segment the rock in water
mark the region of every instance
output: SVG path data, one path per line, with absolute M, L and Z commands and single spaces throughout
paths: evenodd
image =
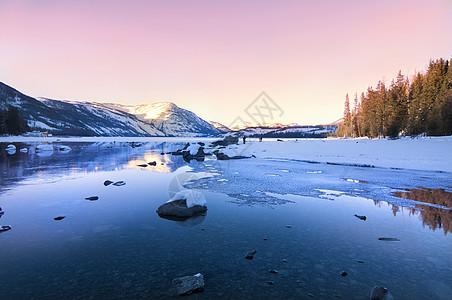
M 390 294 L 388 289 L 384 287 L 380 286 L 376 286 L 372 289 L 370 297 L 371 300 L 394 300 L 394 297 Z
M 204 206 L 196 205 L 188 207 L 185 199 L 177 200 L 170 202 L 164 204 L 159 207 L 156 212 L 160 217 L 172 220 L 178 221 L 182 221 L 187 219 L 191 217 L 198 216 L 206 212 L 208 207 Z
M 0 232 L 7 231 L 12 229 L 11 226 L 7 225 L 4 225 L 0 227 Z
M 193 293 L 200 292 L 202 292 L 204 287 L 204 279 L 202 274 L 199 273 L 193 276 L 185 276 L 173 279 L 172 284 L 172 286 L 170 290 L 172 294 L 179 295 L 189 295 Z
M 254 258 L 254 253 L 255 255 L 257 251 L 255 250 L 251 250 L 253 251 L 248 252 L 245 257 L 245 258 L 250 260 Z
M 65 216 L 59 216 L 57 217 L 56 217 L 53 219 L 58 221 L 61 220 L 65 218 Z
M 118 181 L 112 184 L 115 186 L 124 186 L 126 184 L 125 181 Z
M 113 181 L 107 180 L 106 181 L 105 180 L 103 184 L 105 185 L 103 186 L 107 186 L 113 183 Z
M 272 269 L 268 271 L 270 272 L 268 273 L 277 274 L 278 274 L 278 271 L 274 269 Z
M 366 221 L 366 216 L 362 216 L 355 214 L 354 216 L 360 219 L 361 220 Z
M 16 146 L 12 144 L 10 144 L 4 149 L 7 151 L 9 151 L 16 150 Z
M 400 241 L 399 239 L 395 238 L 380 237 L 379 239 L 378 237 L 378 240 L 385 241 Z
M 341 276 L 344 277 L 348 275 L 348 273 L 344 271 L 342 273 L 341 271 Z
M 139 164 L 136 166 L 143 167 L 148 167 L 148 165 L 146 164 Z
M 151 166 L 156 166 L 157 164 L 157 162 L 155 161 L 151 162 L 149 162 L 148 165 Z
M 94 201 L 99 199 L 99 197 L 97 196 L 92 196 L 84 198 L 87 200 Z

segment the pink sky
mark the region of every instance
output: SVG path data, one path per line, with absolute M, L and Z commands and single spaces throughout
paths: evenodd
M 63 99 L 136 104 L 169 101 L 193 111 L 204 119 L 218 121 L 227 125 L 239 115 L 246 120 L 245 108 L 264 90 L 285 112 L 274 122 L 309 124 L 329 123 L 341 117 L 345 94 L 365 91 L 369 85 L 375 86 L 378 80 L 385 78 L 388 84 L 398 71 L 411 75 L 417 70 L 424 70 L 430 58 L 452 58 L 452 1 L 437 0 L 415 1 L 286 1 L 254 0 L 230 1 L 187 1 L 49 0 L 1 0 L 0 5 L 0 81 L 10 85 L 29 96 Z

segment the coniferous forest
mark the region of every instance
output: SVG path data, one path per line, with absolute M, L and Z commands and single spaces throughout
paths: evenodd
M 26 122 L 21 115 L 17 107 L 9 105 L 6 110 L 0 110 L 0 135 L 3 134 L 18 135 L 25 132 L 29 131 L 30 129 Z
M 398 75 L 388 86 L 380 80 L 375 88 L 370 87 L 358 97 L 355 92 L 353 109 L 350 108 L 350 99 L 347 93 L 344 108 L 344 122 L 338 127 L 337 136 L 346 137 L 384 137 L 395 138 L 401 135 L 407 135 L 414 136 L 424 134 L 432 136 L 452 135 L 452 60 L 439 59 L 430 61 L 427 70 L 423 73 L 419 72 L 410 80 L 399 71 Z

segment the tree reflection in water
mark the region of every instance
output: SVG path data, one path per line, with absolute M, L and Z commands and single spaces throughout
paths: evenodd
M 418 188 L 408 189 L 403 189 L 404 191 L 393 192 L 392 195 L 400 198 L 412 200 L 419 202 L 428 203 L 440 206 L 442 207 L 436 207 L 420 204 L 416 204 L 416 208 L 400 207 L 396 205 L 392 205 L 392 210 L 395 217 L 398 212 L 405 209 L 408 210 L 410 215 L 418 215 L 422 218 L 423 226 L 427 226 L 434 231 L 437 229 L 443 229 L 446 236 L 448 232 L 452 232 L 452 193 L 442 189 L 431 189 L 419 187 Z M 380 204 L 380 201 L 373 201 L 377 204 Z

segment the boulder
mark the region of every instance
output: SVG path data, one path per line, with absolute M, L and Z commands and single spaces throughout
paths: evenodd
M 166 203 L 162 205 L 158 208 L 156 212 L 160 217 L 172 220 L 178 221 L 182 221 L 187 219 L 191 217 L 198 216 L 205 213 L 207 210 L 207 206 L 195 205 L 191 207 L 187 207 L 187 203 L 185 199 L 177 200 Z
M 180 277 L 173 279 L 172 284 L 172 286 L 170 290 L 171 294 L 176 295 L 189 295 L 193 293 L 200 292 L 202 292 L 204 287 L 204 278 L 202 274 L 198 273 L 198 274 L 191 276 L 186 276 Z

